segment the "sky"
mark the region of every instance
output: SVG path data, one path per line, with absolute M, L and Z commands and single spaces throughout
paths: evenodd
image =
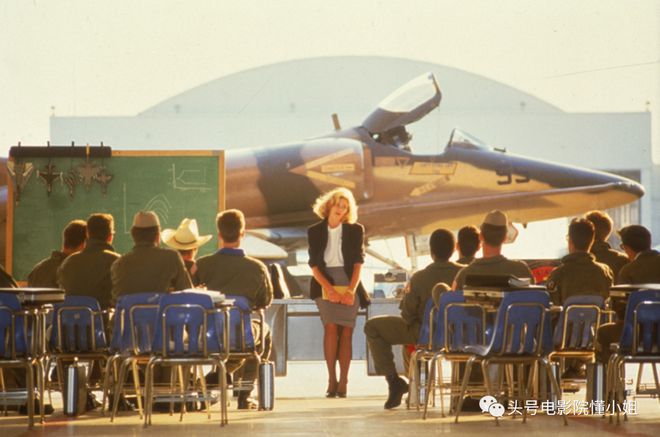
M 20 141 L 25 145 L 43 145 L 49 138 L 49 116 L 131 116 L 174 95 L 226 75 L 269 64 L 313 57 L 355 55 L 398 57 L 436 63 L 469 71 L 518 88 L 569 112 L 617 112 L 660 111 L 660 0 L 500 0 L 496 1 L 392 0 L 296 0 L 260 1 L 188 0 L 1 0 L 0 5 L 0 156 L 6 156 L 8 148 Z
M 447 65 L 498 80 L 535 95 L 569 112 L 642 111 L 652 109 L 660 95 L 660 0 L 605 1 L 525 0 L 476 1 L 378 0 L 343 1 L 291 0 L 268 1 L 166 0 L 3 0 L 0 4 L 0 153 L 6 157 L 8 147 L 19 142 L 32 145 L 43 144 L 49 139 L 49 116 L 134 115 L 150 106 L 190 88 L 244 69 L 295 59 L 324 56 L 361 55 L 400 57 Z

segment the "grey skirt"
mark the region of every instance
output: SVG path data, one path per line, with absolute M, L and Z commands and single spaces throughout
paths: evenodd
M 316 304 L 320 314 L 321 320 L 324 325 L 330 323 L 350 327 L 354 327 L 359 307 L 359 298 L 356 294 L 353 305 L 350 306 L 338 303 L 329 302 L 321 297 L 315 299 Z M 349 285 L 350 279 L 347 277 L 343 267 L 330 267 L 326 269 L 327 275 L 331 277 L 335 285 Z

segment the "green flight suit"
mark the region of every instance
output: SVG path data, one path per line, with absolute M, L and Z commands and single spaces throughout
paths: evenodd
M 411 278 L 405 294 L 400 304 L 401 316 L 379 316 L 369 319 L 366 323 L 364 329 L 368 344 L 373 357 L 376 372 L 380 375 L 392 375 L 396 373 L 392 345 L 417 343 L 426 303 L 431 296 L 432 289 L 437 283 L 442 282 L 451 285 L 457 272 L 465 266 L 449 261 L 436 261 L 422 270 L 415 273 Z
M 267 267 L 259 260 L 245 255 L 244 250 L 237 248 L 223 248 L 213 254 L 202 257 L 197 260 L 193 277 L 195 284 L 205 286 L 210 290 L 217 290 L 226 294 L 243 296 L 247 298 L 252 308 L 257 309 L 268 307 L 271 303 L 273 298 L 273 289 Z M 233 376 L 240 378 L 251 387 L 256 379 L 258 371 L 258 361 L 254 359 L 241 360 L 229 359 L 227 363 L 228 372 L 240 371 Z M 256 344 L 260 346 L 259 341 L 262 329 L 264 330 L 264 340 L 262 360 L 268 360 L 272 347 L 272 340 L 270 330 L 267 324 L 262 325 L 253 319 L 252 330 Z
M 175 250 L 158 247 L 152 244 L 136 244 L 132 250 L 116 260 L 111 267 L 112 293 L 112 300 L 114 305 L 120 295 L 145 292 L 157 292 L 161 293 L 176 290 L 191 288 L 192 284 L 180 254 Z
M 602 241 L 595 241 L 592 246 L 590 252 L 595 255 L 596 261 L 608 265 L 612 271 L 614 279 L 618 278 L 618 274 L 622 267 L 629 263 L 628 257 L 624 254 L 616 250 L 612 249 L 608 242 Z
M 561 261 L 561 265 L 554 269 L 549 276 L 547 282 L 547 286 L 548 290 L 555 291 L 553 294 L 553 299 L 556 304 L 563 304 L 569 297 L 579 295 L 597 295 L 601 296 L 606 300 L 609 296 L 609 289 L 611 288 L 613 281 L 612 271 L 606 264 L 597 262 L 593 254 L 585 252 L 575 252 L 563 257 Z
M 638 253 L 633 261 L 621 268 L 617 280 L 617 284 L 631 284 L 660 283 L 660 253 L 655 250 L 649 250 Z M 615 308 L 619 319 L 614 323 L 602 325 L 598 331 L 598 339 L 597 358 L 599 362 L 607 363 L 611 354 L 610 345 L 619 341 L 623 330 L 625 308 Z
M 493 257 L 475 259 L 473 262 L 464 268 L 457 274 L 455 279 L 456 285 L 455 290 L 462 290 L 465 284 L 466 275 L 512 275 L 519 278 L 529 278 L 533 284 L 534 280 L 533 274 L 527 264 L 522 261 L 508 259 L 502 255 L 498 255 Z
M 622 284 L 660 283 L 660 253 L 655 250 L 649 250 L 638 253 L 635 259 L 621 269 L 617 278 L 617 283 Z
M 94 297 L 99 301 L 101 308 L 109 308 L 112 304 L 111 294 L 112 284 L 110 271 L 112 265 L 120 256 L 111 245 L 101 240 L 89 239 L 82 251 L 71 255 L 61 264 L 57 274 L 59 286 L 65 290 L 68 295 L 81 295 Z
M 60 251 L 53 251 L 50 257 L 39 262 L 28 275 L 28 287 L 37 287 L 58 288 L 57 275 L 57 271 L 63 261 L 67 258 L 66 254 Z

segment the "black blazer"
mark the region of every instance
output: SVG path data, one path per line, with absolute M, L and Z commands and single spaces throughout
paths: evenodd
M 341 249 L 344 262 L 344 269 L 349 281 L 352 276 L 355 263 L 364 263 L 365 254 L 364 251 L 364 229 L 362 225 L 358 223 L 353 224 L 342 223 L 342 247 Z M 332 281 L 325 271 L 326 266 L 324 258 L 324 254 L 328 240 L 328 227 L 327 220 L 323 220 L 309 227 L 307 231 L 309 247 L 309 263 L 310 267 L 317 267 L 332 284 Z M 359 299 L 361 308 L 366 308 L 370 303 L 370 299 L 360 280 L 358 283 L 356 291 Z M 313 277 L 310 284 L 310 298 L 315 299 L 322 296 L 322 291 L 320 285 Z

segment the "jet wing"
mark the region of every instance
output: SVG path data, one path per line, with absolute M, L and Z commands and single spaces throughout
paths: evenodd
M 399 235 L 403 232 L 428 234 L 438 227 L 457 229 L 463 226 L 480 224 L 484 214 L 493 209 L 500 209 L 506 212 L 511 222 L 522 223 L 584 213 L 584 205 L 592 205 L 592 209 L 606 209 L 637 200 L 638 196 L 633 193 L 621 182 L 617 182 L 591 186 L 551 189 L 542 191 L 493 194 L 468 198 L 425 201 L 421 199 L 372 205 L 366 204 L 360 205 L 360 221 L 366 225 L 369 236 L 378 237 L 393 235 Z

